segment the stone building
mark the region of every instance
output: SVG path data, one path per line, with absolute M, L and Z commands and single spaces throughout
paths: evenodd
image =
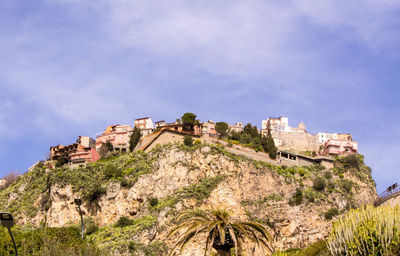
M 105 143 L 110 142 L 113 146 L 114 150 L 118 151 L 125 152 L 129 151 L 129 143 L 130 137 L 133 131 L 133 128 L 129 125 L 112 125 L 107 127 L 103 133 L 96 137 L 96 150 L 99 151 L 102 144 Z

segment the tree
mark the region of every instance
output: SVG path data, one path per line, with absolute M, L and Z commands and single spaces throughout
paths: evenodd
M 268 152 L 270 157 L 274 159 L 277 157 L 277 152 L 278 150 L 271 135 L 269 133 L 268 138 L 268 146 L 269 150 Z
M 102 143 L 102 144 L 99 150 L 99 155 L 100 153 L 101 158 L 104 158 L 109 156 L 109 153 L 113 151 L 113 145 L 109 142 L 105 143 Z
M 228 134 L 227 133 L 229 127 L 227 123 L 225 122 L 217 122 L 215 126 L 216 131 L 220 134 L 220 137 L 224 137 Z
M 196 115 L 192 113 L 185 113 L 181 118 L 183 124 L 188 125 L 194 125 L 196 120 Z
M 171 252 L 171 255 L 180 246 L 180 252 L 182 252 L 186 244 L 191 241 L 195 236 L 206 234 L 205 249 L 205 255 L 210 255 L 211 249 L 214 248 L 220 256 L 227 256 L 231 255 L 231 249 L 235 249 L 235 255 L 239 255 L 242 250 L 242 246 L 245 240 L 251 241 L 263 246 L 272 252 L 268 243 L 272 238 L 264 226 L 256 222 L 235 220 L 228 211 L 219 209 L 212 209 L 214 210 L 203 211 L 197 210 L 187 211 L 178 215 L 177 220 L 181 223 L 171 231 L 167 236 L 171 236 L 179 231 L 183 231 Z
M 139 142 L 141 137 L 141 132 L 139 127 L 135 126 L 135 127 L 131 135 L 129 143 L 129 148 L 130 152 L 134 152 L 133 151 Z
M 193 138 L 189 135 L 185 135 L 184 138 L 184 144 L 187 146 L 192 146 L 193 144 Z

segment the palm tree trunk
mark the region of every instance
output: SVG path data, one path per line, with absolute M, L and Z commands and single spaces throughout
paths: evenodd
M 218 250 L 217 251 L 218 256 L 231 256 L 230 249 L 229 251 L 220 249 Z

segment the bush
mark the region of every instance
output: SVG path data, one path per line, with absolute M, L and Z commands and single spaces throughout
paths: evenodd
M 313 188 L 317 191 L 323 191 L 325 189 L 326 185 L 325 179 L 321 177 L 317 177 L 313 182 Z
M 96 233 L 98 230 L 99 229 L 97 224 L 91 219 L 86 219 L 84 222 L 86 227 L 86 231 L 85 233 L 86 235 L 90 235 Z
M 289 205 L 293 206 L 296 205 L 300 205 L 302 203 L 303 199 L 303 193 L 301 189 L 300 188 L 296 188 L 296 192 L 294 193 L 292 197 L 289 201 Z
M 109 164 L 111 165 L 107 165 L 104 170 L 104 175 L 106 179 L 110 179 L 112 178 L 117 179 L 123 176 L 123 171 L 119 168 L 117 166 L 113 165 Z
M 346 192 L 349 193 L 352 191 L 353 183 L 353 181 L 347 179 L 343 179 L 340 184 L 341 184 L 342 189 Z
M 339 214 L 339 212 L 337 208 L 330 208 L 324 215 L 326 220 L 330 220 L 335 216 Z
M 151 198 L 149 201 L 150 206 L 154 207 L 155 206 L 157 205 L 159 201 L 158 200 L 157 198 Z
M 193 138 L 189 135 L 185 135 L 184 138 L 184 145 L 189 146 L 189 147 L 193 145 Z
M 42 228 L 32 229 L 28 227 L 21 228 L 19 227 L 14 227 L 13 232 L 17 248 L 20 255 L 29 256 L 48 256 L 57 255 L 80 256 L 93 256 L 108 255 L 107 253 L 99 251 L 94 245 L 82 240 L 80 228 L 76 227 L 48 228 Z M 6 229 L 0 229 L 0 255 L 14 255 L 13 246 Z
M 92 183 L 94 184 L 90 184 L 87 189 L 86 192 L 83 197 L 85 198 L 83 199 L 87 199 L 91 202 L 93 202 L 95 201 L 102 195 L 106 193 L 106 189 L 99 183 Z
M 332 179 L 332 173 L 330 171 L 326 171 L 324 174 L 324 178 L 328 180 Z
M 124 216 L 122 216 L 122 218 L 121 216 L 116 224 L 116 227 L 122 227 L 120 228 L 124 227 L 129 226 L 134 224 L 134 221 Z
M 393 207 L 387 206 L 381 206 L 376 208 L 371 205 L 348 212 L 342 219 L 341 219 L 334 224 L 333 230 L 328 239 L 328 248 L 332 256 L 340 256 L 344 255 L 359 256 L 367 255 L 372 256 L 394 255 L 392 253 L 400 242 L 400 206 Z
M 350 154 L 352 155 L 348 155 L 340 159 L 340 160 L 344 165 L 346 167 L 351 167 L 359 169 L 361 164 L 360 158 L 355 154 Z

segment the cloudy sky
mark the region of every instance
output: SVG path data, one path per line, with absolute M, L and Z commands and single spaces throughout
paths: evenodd
M 237 121 L 250 122 L 260 127 L 262 119 L 272 116 L 287 116 L 292 127 L 304 120 L 309 132 L 350 132 L 359 143 L 360 153 L 365 154 L 367 164 L 371 166 L 379 192 L 400 179 L 400 87 L 400 2 L 396 0 L 337 0 L 229 1 L 77 0 L 1 0 L 0 8 L 0 176 L 17 169 L 23 172 L 37 160 L 44 159 L 51 145 L 72 143 L 79 134 L 93 137 L 111 123 L 132 124 L 136 117 L 151 116 L 156 121 L 162 119 L 173 121 L 185 112 L 194 112 L 202 120 L 226 121 L 232 123 Z

